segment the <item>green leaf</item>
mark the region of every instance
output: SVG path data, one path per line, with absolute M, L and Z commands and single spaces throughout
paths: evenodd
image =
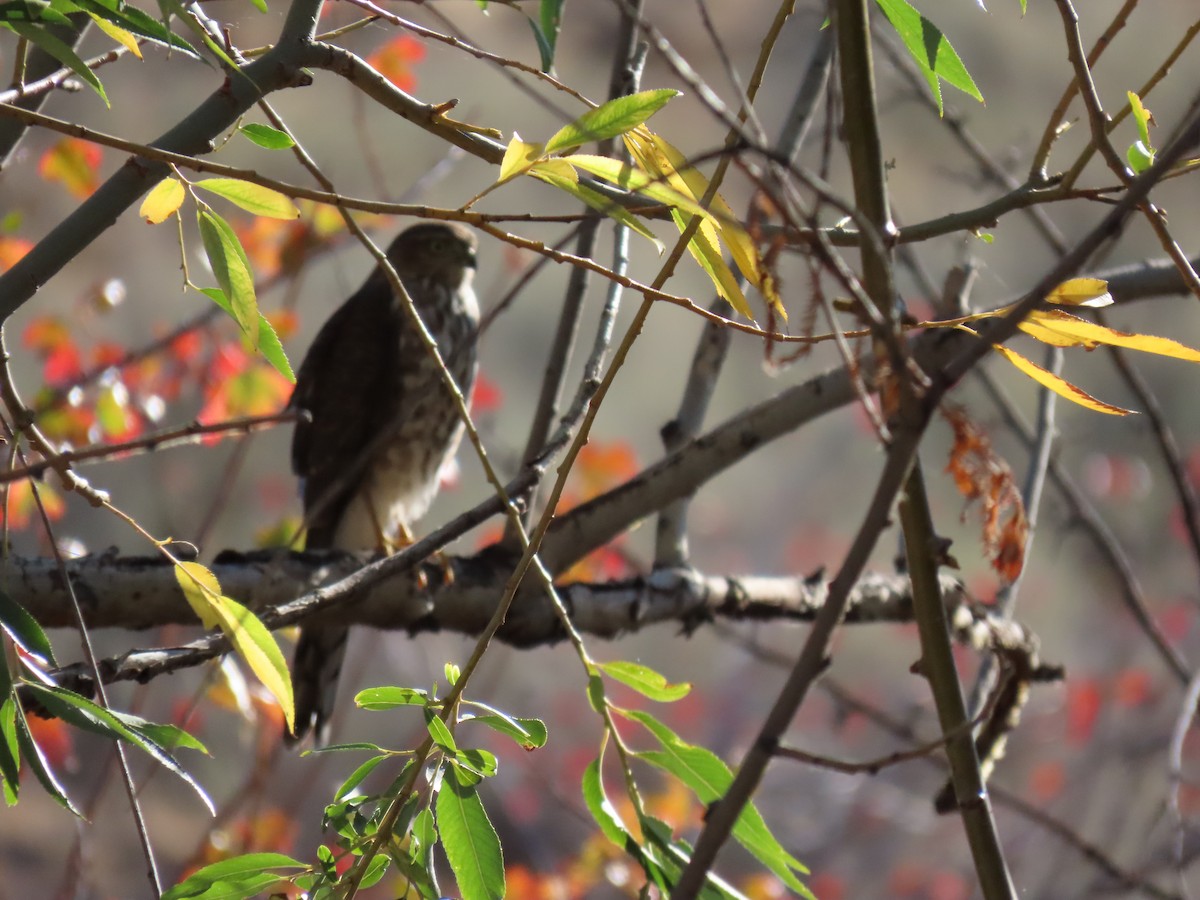
M 277 333 L 265 315 L 259 312 L 259 345 L 258 350 L 273 367 L 292 383 L 295 384 L 295 375 Z M 218 288 L 201 288 L 200 291 L 211 299 L 230 315 L 233 316 L 232 307 L 224 292 Z
M 70 46 L 44 28 L 26 22 L 10 21 L 5 24 L 18 34 L 34 44 L 68 68 L 82 81 L 90 86 L 97 93 L 107 106 L 111 106 L 100 81 Z
M 300 212 L 292 200 L 280 192 L 248 181 L 232 178 L 208 178 L 193 183 L 194 187 L 200 188 L 222 197 L 248 212 L 258 216 L 287 220 L 299 219 Z
M 341 800 L 354 791 L 363 780 L 370 775 L 379 764 L 392 757 L 386 754 L 372 757 L 357 767 L 351 775 L 343 782 L 334 795 L 334 800 Z
M 538 20 L 529 19 L 528 21 L 537 43 L 541 59 L 542 72 L 549 73 L 553 66 L 556 45 L 561 23 L 561 10 L 565 0 L 540 0 Z
M 284 854 L 264 852 L 247 854 L 220 861 L 204 867 L 195 872 L 184 881 L 167 890 L 162 896 L 162 900 L 223 900 L 256 896 L 262 890 L 269 887 L 283 877 L 280 870 L 305 870 L 308 866 Z
M 602 754 L 588 765 L 582 779 L 582 791 L 586 806 L 603 834 L 615 845 L 627 850 L 631 845 L 636 843 L 632 835 L 625 827 L 620 818 L 619 814 L 606 795 L 601 778 Z
M 285 132 L 263 124 L 255 123 L 250 123 L 240 127 L 239 132 L 248 139 L 259 146 L 270 150 L 288 149 L 295 146 L 295 140 Z
M 249 0 L 252 4 L 259 12 L 264 14 L 268 12 L 268 7 L 265 0 Z
M 944 111 L 938 78 L 942 79 L 982 103 L 983 98 L 957 53 L 937 26 L 904 0 L 875 0 L 899 36 L 929 84 L 937 102 L 939 112 Z
M 725 794 L 732 782 L 732 773 L 726 764 L 711 751 L 685 742 L 669 728 L 647 713 L 622 710 L 622 715 L 643 725 L 661 744 L 663 752 L 649 751 L 637 754 L 639 758 L 677 777 L 695 793 L 700 802 L 706 805 L 715 802 Z M 793 890 L 812 897 L 793 872 L 808 873 L 807 868 L 784 848 L 773 835 L 753 804 L 746 804 L 732 830 L 736 840 Z
M 591 110 L 562 128 L 552 136 L 546 144 L 544 153 L 553 153 L 575 148 L 585 143 L 603 140 L 621 135 L 642 124 L 680 92 L 670 89 L 659 89 L 623 96 L 607 102 L 598 108 Z
M 488 710 L 486 715 L 465 717 L 461 721 L 478 723 L 510 737 L 525 749 L 539 748 L 545 745 L 548 738 L 547 728 L 541 720 L 534 718 L 517 718 L 478 702 L 467 701 L 468 705 Z
M 433 709 L 426 708 L 424 712 L 428 732 L 436 744 L 448 753 L 453 754 L 458 750 L 453 736 L 446 725 Z
M 455 767 L 451 766 L 445 774 L 436 801 L 437 826 L 447 858 L 458 883 L 459 892 L 464 900 L 499 900 L 505 896 L 505 882 L 502 850 L 498 837 L 474 788 L 463 784 Z
M 14 600 L 4 591 L 0 591 L 0 628 L 23 650 L 53 666 L 57 666 L 50 643 L 45 633 L 37 622 L 20 603 Z
M 115 0 L 73 0 L 73 4 L 79 8 L 104 19 L 150 42 L 177 50 L 195 59 L 201 59 L 200 54 L 189 42 L 170 31 L 164 23 L 153 18 L 133 5 Z
M 71 21 L 67 16 L 51 7 L 50 3 L 39 0 L 12 0 L 12 2 L 0 3 L 0 22 L 10 23 L 15 22 L 53 24 L 71 26 Z
M 594 711 L 599 714 L 604 715 L 606 711 L 607 699 L 603 680 L 598 673 L 593 671 L 589 674 L 587 692 L 589 703 Z
M 165 723 L 155 723 L 127 713 L 115 713 L 133 730 L 167 750 L 182 748 L 190 749 L 209 755 L 206 747 L 194 736 L 178 726 Z
M 105 709 L 87 698 L 62 688 L 26 682 L 25 689 L 36 695 L 38 701 L 55 716 L 79 728 L 113 739 L 124 740 L 146 753 L 192 787 L 213 814 L 215 810 L 209 797 L 188 772 L 184 770 L 169 752 L 140 729 L 149 723 L 142 719 Z
M 16 805 L 19 791 L 19 752 L 16 728 L 17 704 L 15 695 L 10 690 L 0 709 L 0 777 L 3 781 L 6 804 L 10 807 Z
M 355 697 L 355 703 L 359 708 L 376 711 L 387 710 L 402 706 L 425 706 L 429 699 L 428 691 L 413 688 L 391 687 L 377 687 L 361 691 Z
M 257 349 L 259 342 L 259 317 L 253 277 L 248 259 L 239 239 L 226 221 L 210 209 L 202 208 L 197 213 L 199 230 L 211 267 L 219 285 L 229 300 L 231 313 L 251 344 Z
M 673 702 L 686 696 L 692 690 L 689 683 L 670 684 L 663 675 L 645 666 L 636 663 L 619 661 L 599 664 L 599 668 L 611 677 L 656 702 Z
M 62 786 L 58 782 L 29 731 L 23 711 L 17 706 L 14 727 L 21 758 L 24 760 L 48 794 L 63 807 L 82 820 L 85 816 L 74 807 Z M 15 784 L 13 790 L 17 789 Z
M 471 749 L 461 749 L 454 753 L 454 759 L 461 767 L 483 778 L 495 776 L 498 768 L 498 761 L 494 754 L 482 749 L 473 748 Z

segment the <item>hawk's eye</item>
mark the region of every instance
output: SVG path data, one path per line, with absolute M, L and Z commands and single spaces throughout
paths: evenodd
M 431 242 L 430 248 L 435 253 L 445 253 L 449 248 L 448 243 L 443 239 L 436 239 Z

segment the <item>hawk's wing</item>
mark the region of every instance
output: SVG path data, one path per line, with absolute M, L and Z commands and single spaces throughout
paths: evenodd
M 370 462 L 364 454 L 381 430 L 392 426 L 398 405 L 400 322 L 389 285 L 378 271 L 332 315 L 319 332 L 300 367 L 290 405 L 308 412 L 312 420 L 298 422 L 293 435 L 292 468 L 303 480 L 303 501 L 310 549 L 330 547 L 343 512 L 360 485 Z

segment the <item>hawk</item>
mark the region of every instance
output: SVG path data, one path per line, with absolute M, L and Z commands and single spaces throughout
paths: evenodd
M 385 550 L 398 533 L 407 539 L 409 529 L 428 510 L 439 489 L 439 471 L 454 455 L 464 429 L 457 408 L 402 299 L 394 293 L 382 268 L 377 268 L 364 283 L 324 324 L 299 368 L 290 405 L 307 412 L 310 419 L 297 423 L 292 444 L 292 468 L 300 478 L 307 533 L 306 549 L 334 549 L 355 552 Z M 471 285 L 476 263 L 476 239 L 468 230 L 451 223 L 423 223 L 408 228 L 395 239 L 386 253 L 461 390 L 469 397 L 477 369 L 476 348 L 479 308 Z M 311 729 L 322 743 L 332 709 L 350 627 L 325 621 L 302 626 L 293 664 L 296 712 L 294 741 Z

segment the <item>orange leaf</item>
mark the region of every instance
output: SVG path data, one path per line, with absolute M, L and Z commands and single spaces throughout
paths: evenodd
M 8 236 L 0 236 L 0 273 L 10 268 L 32 249 L 34 243 L 24 239 Z
M 98 169 L 102 156 L 101 147 L 78 138 L 64 138 L 43 154 L 39 164 L 39 173 L 44 180 L 61 182 L 77 198 L 86 198 L 94 192 L 99 182 Z
M 367 57 L 367 63 L 402 91 L 410 91 L 416 86 L 416 79 L 413 73 L 413 65 L 422 61 L 426 53 L 424 45 L 408 34 L 401 34 Z

